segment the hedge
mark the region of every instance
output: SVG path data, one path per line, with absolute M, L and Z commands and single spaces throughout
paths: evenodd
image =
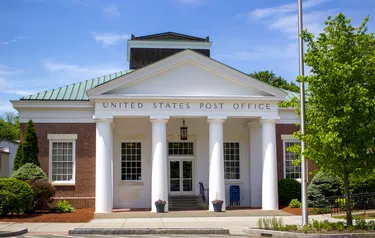
M 294 199 L 302 200 L 301 199 L 301 183 L 295 179 L 291 179 L 287 178 L 289 179 L 279 179 L 278 184 L 279 204 L 281 205 L 288 206 L 290 202 Z
M 7 178 L 5 179 L 0 179 L 0 215 L 6 215 L 10 213 L 24 213 L 28 211 L 33 201 L 33 193 L 32 189 L 29 184 L 23 181 L 12 178 Z

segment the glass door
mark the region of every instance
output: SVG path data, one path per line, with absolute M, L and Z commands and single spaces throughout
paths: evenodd
M 194 183 L 193 178 L 193 160 L 170 160 L 169 163 L 169 194 L 178 196 L 179 195 L 194 195 L 193 186 Z

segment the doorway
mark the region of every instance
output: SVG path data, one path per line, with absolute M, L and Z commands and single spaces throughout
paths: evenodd
M 193 190 L 194 180 L 193 172 L 194 164 L 194 160 L 190 159 L 181 159 L 177 160 L 169 160 L 169 193 L 171 196 L 194 195 L 194 188 Z

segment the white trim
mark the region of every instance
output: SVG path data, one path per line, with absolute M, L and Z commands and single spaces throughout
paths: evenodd
M 287 140 L 298 141 L 298 139 L 294 138 L 292 134 L 282 134 L 281 137 L 282 140 Z
M 78 139 L 78 135 L 76 134 L 48 134 L 47 137 L 48 140 L 76 140 Z
M 64 186 L 75 185 L 76 177 L 76 140 L 74 139 L 67 140 L 59 139 L 50 139 L 49 142 L 49 174 L 48 172 L 49 181 L 54 185 L 60 186 Z M 70 181 L 52 181 L 52 144 L 55 142 L 65 142 L 72 143 L 72 157 L 73 161 L 72 176 L 72 180 Z
M 77 118 L 32 118 L 32 121 L 35 123 L 94 123 L 94 121 L 93 119 Z M 22 118 L 21 120 L 20 118 L 20 123 L 26 123 L 30 120 L 27 118 Z
M 296 139 L 290 134 L 282 134 L 281 136 L 283 147 L 282 146 L 283 154 L 283 178 L 286 178 L 286 152 L 285 143 L 288 142 L 298 142 L 300 141 Z M 298 178 L 295 180 L 300 181 L 301 181 L 301 178 Z
M 200 66 L 232 81 L 259 91 L 262 91 L 274 96 L 274 100 L 280 101 L 284 101 L 287 94 L 274 86 L 269 85 L 259 80 L 254 79 L 239 71 L 233 69 L 226 65 L 204 56 L 191 50 L 185 50 L 154 63 L 118 78 L 98 86 L 87 91 L 86 92 L 90 99 L 94 96 L 97 96 L 131 84 L 153 76 L 159 73 L 174 67 L 185 62 L 190 62 Z
M 130 63 L 130 49 L 133 48 L 159 48 L 170 49 L 168 48 L 177 49 L 210 49 L 212 42 L 203 42 L 181 41 L 165 41 L 137 40 L 128 40 L 127 59 Z
M 18 109 L 23 108 L 93 108 L 93 105 L 88 101 L 62 101 L 44 100 L 46 101 L 38 100 L 10 100 L 14 108 Z

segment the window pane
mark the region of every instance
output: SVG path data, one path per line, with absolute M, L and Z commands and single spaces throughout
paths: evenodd
M 73 142 L 53 142 L 52 145 L 52 172 L 51 170 L 52 176 L 52 181 L 71 181 L 73 178 L 73 169 L 74 165 L 73 160 Z
M 193 142 L 169 142 L 168 145 L 168 151 L 169 155 L 194 155 L 194 146 Z
M 296 144 L 300 144 L 300 142 L 296 141 L 294 142 L 284 142 L 285 164 L 285 177 L 288 178 L 292 178 L 297 179 L 301 178 L 301 166 L 299 165 L 295 165 L 294 162 L 298 157 L 298 155 L 294 153 L 287 150 L 287 148 L 288 148 L 295 145 Z
M 137 142 L 127 142 L 121 144 L 121 179 L 124 180 L 141 180 L 141 143 Z
M 240 168 L 239 170 L 240 164 L 240 154 L 239 143 L 237 142 L 224 142 L 224 163 L 225 179 L 240 179 Z

